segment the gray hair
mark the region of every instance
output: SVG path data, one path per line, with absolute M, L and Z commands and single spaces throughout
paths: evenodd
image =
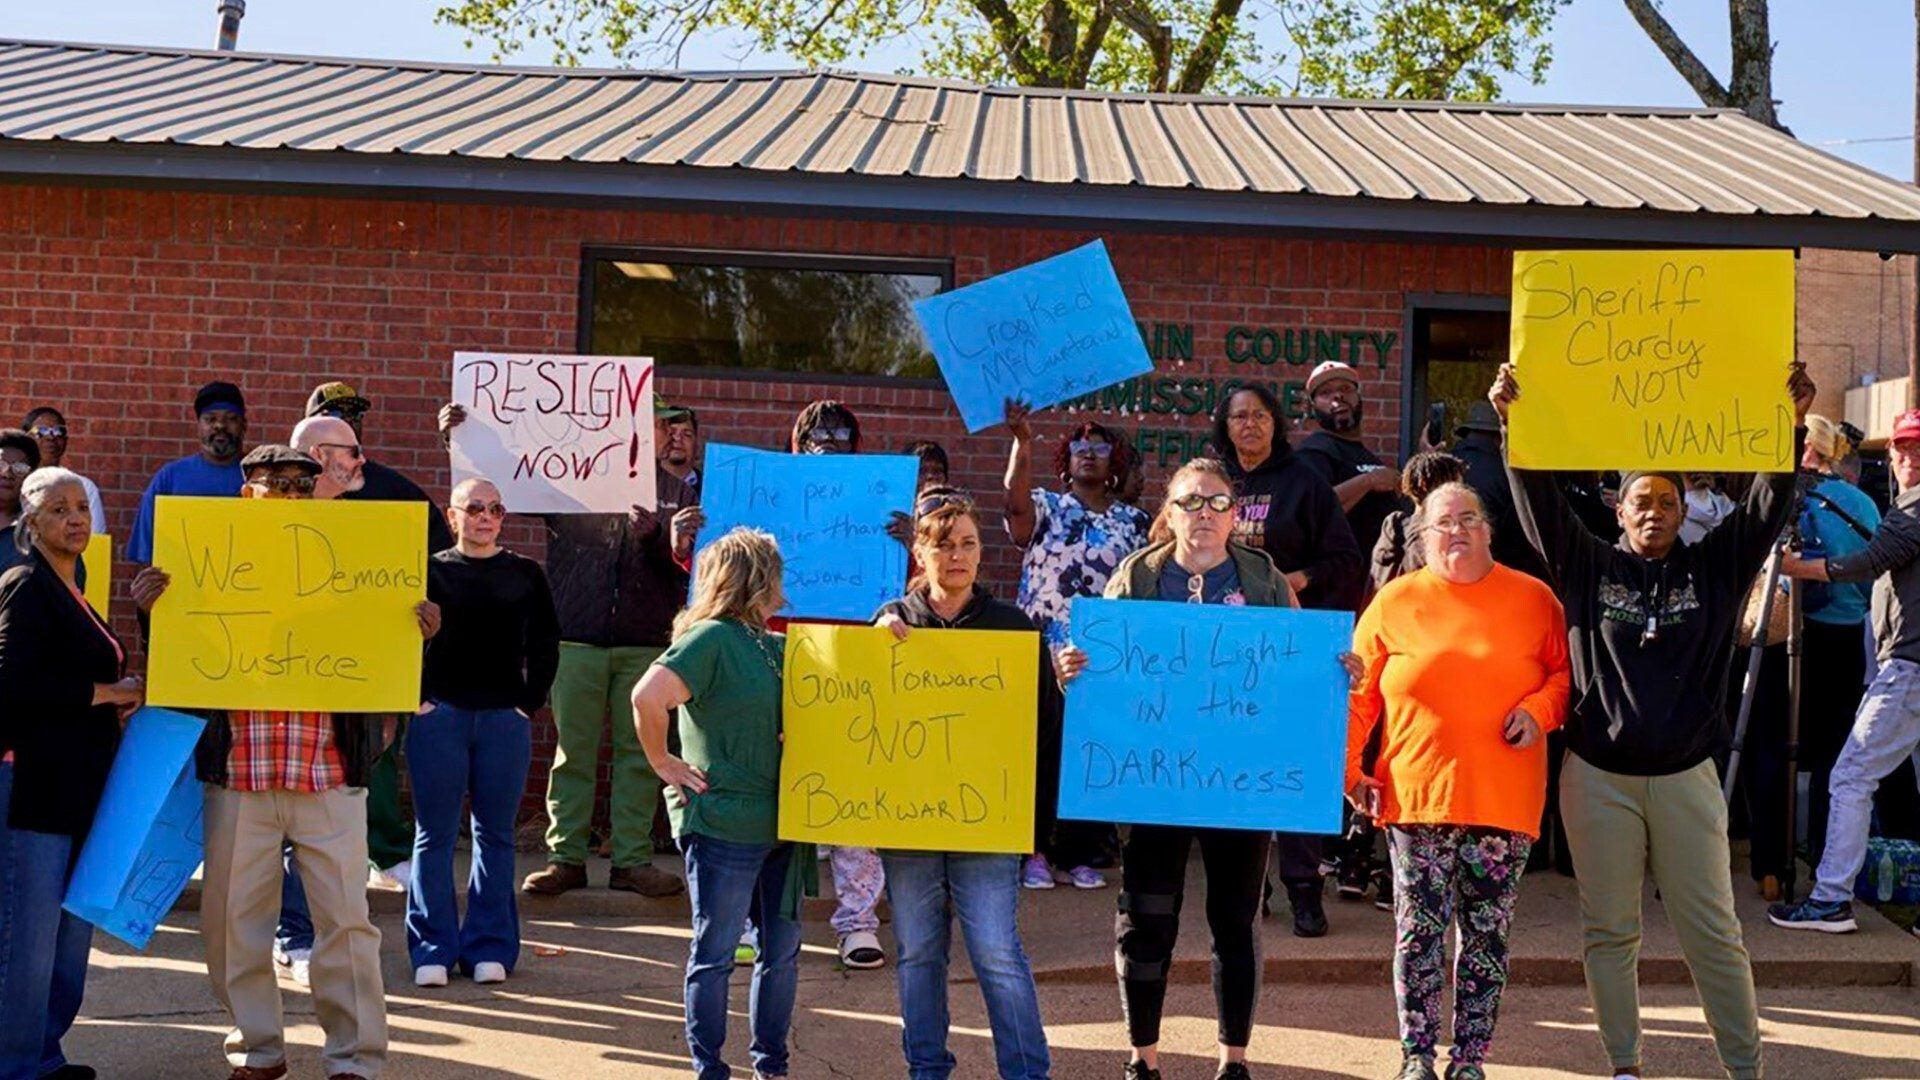
M 32 551 L 33 537 L 32 520 L 43 508 L 54 491 L 67 486 L 78 486 L 85 495 L 86 483 L 81 475 L 63 467 L 49 466 L 32 471 L 22 484 L 20 491 L 21 510 L 19 516 L 20 527 L 15 529 L 14 542 L 18 551 L 24 554 Z

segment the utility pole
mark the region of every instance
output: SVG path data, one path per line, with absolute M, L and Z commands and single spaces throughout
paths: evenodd
M 1913 322 L 1906 328 L 1910 351 L 1909 362 L 1908 408 L 1920 407 L 1920 255 L 1908 255 L 1908 275 L 1914 291 Z M 1913 182 L 1920 185 L 1920 0 L 1916 0 L 1914 7 L 1915 15 L 1915 64 L 1914 167 Z

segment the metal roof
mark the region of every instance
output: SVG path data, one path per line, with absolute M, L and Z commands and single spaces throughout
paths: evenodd
M 906 214 L 934 211 L 1028 217 L 1126 221 L 1683 242 L 1779 243 L 1920 250 L 1920 190 L 1809 147 L 1730 110 L 1261 99 L 1034 90 L 839 72 L 658 72 L 454 65 L 29 42 L 0 42 L 0 175 L 62 174 L 166 182 L 202 181 L 747 202 Z

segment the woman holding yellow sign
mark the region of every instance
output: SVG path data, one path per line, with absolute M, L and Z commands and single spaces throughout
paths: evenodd
M 898 982 L 908 1072 L 917 1080 L 945 1080 L 957 1064 L 947 1045 L 948 1018 L 947 975 L 953 917 L 960 919 L 968 953 L 984 997 L 1000 1076 L 1005 1080 L 1043 1080 L 1049 1075 L 1050 1061 L 1035 985 L 1016 925 L 1022 857 L 1015 854 L 883 851 L 882 855 L 899 951 Z M 939 503 L 916 518 L 912 550 L 922 574 L 910 582 L 907 595 L 882 607 L 875 620 L 903 641 L 913 628 L 1034 631 L 1033 622 L 1018 609 L 991 596 L 976 580 L 982 553 L 979 521 L 972 501 L 956 493 L 931 497 Z
M 672 644 L 638 682 L 631 696 L 639 738 L 651 766 L 668 788 L 672 829 L 684 855 L 694 931 L 685 981 L 686 1039 L 699 1078 L 729 1076 L 722 1054 L 727 1024 L 728 992 L 741 927 L 751 919 L 760 941 L 750 1002 L 751 1055 L 757 1075 L 782 1076 L 788 1073 L 787 1037 L 796 993 L 800 927 L 788 886 L 789 872 L 812 870 L 810 854 L 796 865 L 795 846 L 776 839 L 785 635 L 767 631 L 767 620 L 783 607 L 782 558 L 772 535 L 745 527 L 735 529 L 703 549 L 697 565 L 693 601 L 674 621 Z M 681 757 L 667 748 L 669 713 L 678 707 Z

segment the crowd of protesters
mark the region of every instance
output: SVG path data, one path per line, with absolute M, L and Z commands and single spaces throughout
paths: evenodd
M 1740 479 L 1629 470 L 1603 503 L 1598 478 L 1508 469 L 1501 436 L 1520 381 L 1509 367 L 1456 431 L 1452 453 L 1428 444 L 1399 469 L 1366 447 L 1360 373 L 1330 361 L 1308 377 L 1309 433 L 1294 443 L 1280 402 L 1258 385 L 1228 393 L 1213 415 L 1214 453 L 1181 465 L 1150 517 L 1141 462 L 1120 430 L 1089 420 L 1040 445 L 1026 405 L 1008 402 L 1005 482 L 989 501 L 952 486 L 942 447 L 921 439 L 914 512 L 875 522 L 908 549 L 911 574 L 871 621 L 900 638 L 928 630 L 1029 631 L 1041 653 L 1032 849 L 1001 855 L 838 847 L 825 854 L 838 905 L 831 921 L 846 969 L 885 967 L 879 904 L 890 901 L 905 1064 L 913 1077 L 949 1076 L 948 973 L 956 918 L 984 1001 L 1001 1077 L 1049 1076 L 1047 1036 L 1017 917 L 1021 889 L 1103 889 L 1118 866 L 1114 955 L 1133 1080 L 1157 1080 L 1162 1012 L 1194 847 L 1200 851 L 1217 1009 L 1218 1078 L 1248 1078 L 1273 864 L 1299 937 L 1327 933 L 1326 883 L 1392 911 L 1403 1080 L 1438 1080 L 1447 934 L 1457 930 L 1448 1080 L 1482 1080 L 1506 979 L 1508 935 L 1523 877 L 1547 847 L 1577 871 L 1587 979 L 1608 1064 L 1618 1078 L 1642 1075 L 1637 962 L 1644 877 L 1655 876 L 1730 1077 L 1759 1077 L 1761 1048 L 1751 968 L 1733 903 L 1728 807 L 1721 796 L 1737 630 L 1753 584 L 1797 513 L 1801 547 L 1778 564 L 1803 590 L 1809 685 L 1802 727 L 1816 792 L 1813 896 L 1770 912 L 1782 928 L 1847 931 L 1880 783 L 1914 753 L 1920 728 L 1920 512 L 1920 412 L 1902 416 L 1889 443 L 1899 493 L 1886 517 L 1846 476 L 1856 439 L 1808 409 L 1814 389 L 1799 364 L 1790 369 L 1803 471 Z M 786 1076 L 805 897 L 819 888 L 815 850 L 777 837 L 785 601 L 777 542 L 752 528 L 706 538 L 698 563 L 701 425 L 691 408 L 655 405 L 656 502 L 621 513 L 543 515 L 544 564 L 502 546 L 509 507 L 487 478 L 464 479 L 440 507 L 405 475 L 371 460 L 360 439 L 371 401 L 343 381 L 315 387 L 286 442 L 248 444 L 247 399 L 232 382 L 209 382 L 193 399 L 199 451 L 161 467 L 144 490 L 125 547 L 142 634 L 177 569 L 153 564 L 158 496 L 427 502 L 427 597 L 415 610 L 425 649 L 418 711 L 408 715 L 261 710 L 212 713 L 194 761 L 206 798 L 201 934 L 212 990 L 233 1024 L 224 1044 L 234 1080 L 275 1080 L 289 1072 L 275 968 L 312 990 L 328 1077 L 372 1078 L 383 1070 L 388 1032 L 368 881 L 406 889 L 405 945 L 418 988 L 509 980 L 521 953 L 516 892 L 552 895 L 588 886 L 599 751 L 612 742 L 608 887 L 658 897 L 686 891 L 693 914 L 685 990 L 686 1040 L 697 1075 L 724 1078 L 731 973 L 751 963 L 750 1051 L 756 1076 Z M 1062 715 L 1087 656 L 1072 643 L 1071 601 L 1093 597 L 1358 612 L 1339 677 L 1351 684 L 1346 777 L 1351 824 L 1340 837 L 1058 819 Z M 126 646 L 83 595 L 89 539 L 106 524 L 98 486 L 66 468 L 68 419 L 43 405 L 0 442 L 0 887 L 0 1080 L 93 1077 L 60 1050 L 81 1003 L 92 927 L 60 906 L 69 866 L 89 832 L 124 721 L 145 699 Z M 1777 692 L 1760 694 L 1745 785 L 1755 882 L 1775 900 L 1795 858 L 1778 798 L 1788 783 Z M 542 708 L 557 731 L 546 782 L 547 865 L 514 886 L 514 833 Z M 801 410 L 783 449 L 794 454 L 870 453 L 853 409 L 823 400 Z M 1004 599 L 980 571 L 999 529 L 1020 551 L 1019 580 Z M 656 863 L 652 824 L 662 803 L 685 873 Z M 453 872 L 464 809 L 474 843 L 464 905 Z M 466 418 L 451 404 L 437 418 L 443 440 Z

